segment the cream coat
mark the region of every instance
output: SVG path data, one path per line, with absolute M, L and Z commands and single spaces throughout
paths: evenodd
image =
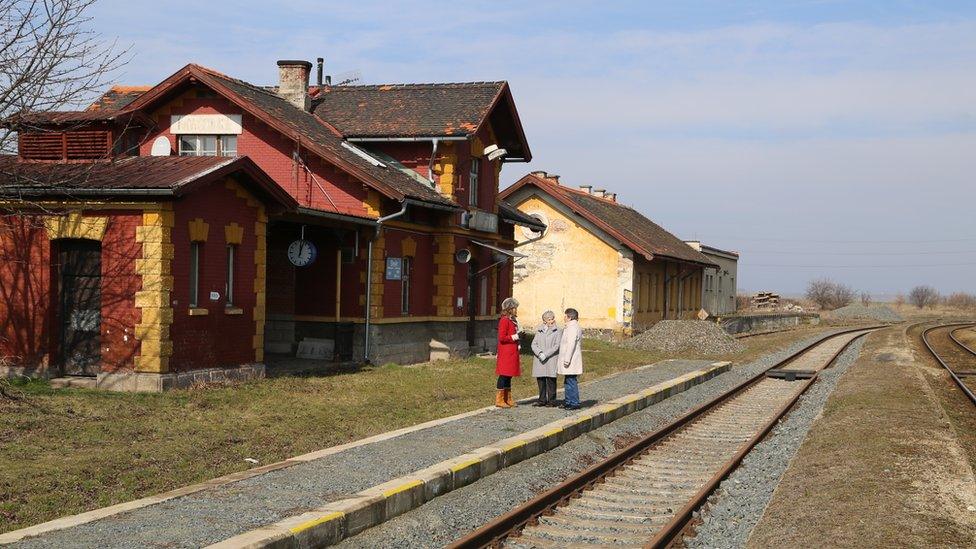
M 577 320 L 571 320 L 564 327 L 559 350 L 559 361 L 557 366 L 557 372 L 562 375 L 579 375 L 583 373 L 582 349 L 581 350 L 582 331 Z

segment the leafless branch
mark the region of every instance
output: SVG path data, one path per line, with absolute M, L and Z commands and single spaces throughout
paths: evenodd
M 0 0 L 0 118 L 7 119 L 18 114 L 80 109 L 104 87 L 111 75 L 127 62 L 128 50 L 119 48 L 116 42 L 107 42 L 90 28 L 91 18 L 87 13 L 95 0 Z M 14 153 L 17 124 L 0 130 L 0 153 Z

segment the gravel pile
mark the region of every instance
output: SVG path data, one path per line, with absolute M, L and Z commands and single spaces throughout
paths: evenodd
M 865 305 L 858 303 L 851 304 L 834 310 L 830 313 L 830 317 L 834 319 L 858 319 L 873 320 L 883 322 L 900 322 L 905 320 L 889 307 L 885 305 Z
M 501 470 L 486 478 L 434 499 L 421 507 L 347 539 L 336 547 L 342 549 L 371 549 L 377 547 L 396 549 L 441 548 L 577 472 L 584 470 L 593 463 L 668 423 L 721 392 L 729 389 L 786 357 L 803 346 L 839 330 L 831 330 L 795 343 L 780 351 L 766 355 L 753 362 L 735 367 L 728 372 L 643 410 L 617 420 L 548 452 Z M 841 366 L 854 355 L 849 351 L 829 372 Z M 796 437 L 790 456 L 803 438 Z M 730 544 L 718 542 L 715 547 L 724 547 Z M 781 425 L 780 430 L 791 420 L 787 419 Z M 758 508 L 759 512 L 766 506 L 763 502 Z
M 622 344 L 626 347 L 643 350 L 658 350 L 668 352 L 676 352 L 686 350 L 692 350 L 705 355 L 720 355 L 733 354 L 742 351 L 745 347 L 715 323 L 706 321 L 692 320 L 662 320 L 649 329 L 637 335 Z
M 752 531 L 758 523 L 791 459 L 799 448 L 813 423 L 819 415 L 840 377 L 856 359 L 863 344 L 863 337 L 845 350 L 832 367 L 821 372 L 815 385 L 801 397 L 797 405 L 784 420 L 779 423 L 765 440 L 752 449 L 740 465 L 719 487 L 712 495 L 703 511 L 696 516 L 701 519 L 694 538 L 684 538 L 685 546 L 692 548 L 731 548 L 744 547 Z

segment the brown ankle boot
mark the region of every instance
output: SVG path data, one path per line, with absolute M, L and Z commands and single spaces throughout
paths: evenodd
M 510 407 L 516 407 L 517 405 L 512 396 L 511 389 L 504 389 L 504 397 L 506 404 Z
M 506 401 L 505 395 L 506 389 L 498 389 L 496 392 L 495 406 L 501 408 L 507 408 L 511 407 Z

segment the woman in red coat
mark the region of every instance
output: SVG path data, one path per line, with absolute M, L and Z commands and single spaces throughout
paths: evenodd
M 519 327 L 517 321 L 517 313 L 518 301 L 513 298 L 507 298 L 502 303 L 502 313 L 498 326 L 498 337 L 496 374 L 498 375 L 495 405 L 502 408 L 508 408 L 516 405 L 511 394 L 511 383 L 512 377 L 520 376 L 519 339 Z

